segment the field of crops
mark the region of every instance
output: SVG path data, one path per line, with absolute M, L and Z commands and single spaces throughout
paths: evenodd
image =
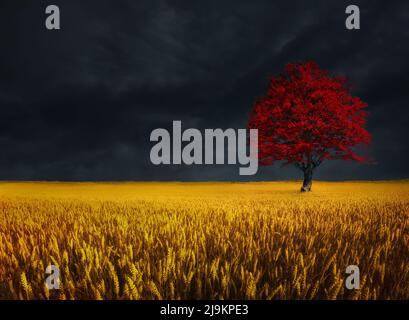
M 300 182 L 230 183 L 0 183 L 0 299 L 225 299 L 229 298 L 260 299 L 409 299 L 409 181 L 390 182 L 314 182 L 312 193 L 299 193 Z M 348 265 L 358 265 L 360 269 L 360 290 L 348 290 L 345 286 L 345 270 Z M 45 268 L 51 264 L 58 266 L 61 274 L 60 290 L 47 290 Z

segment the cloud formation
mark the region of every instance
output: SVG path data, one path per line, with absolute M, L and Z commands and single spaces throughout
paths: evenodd
M 149 135 L 154 128 L 171 126 L 173 120 L 182 120 L 183 125 L 200 128 L 243 128 L 255 99 L 265 93 L 270 76 L 279 73 L 287 62 L 314 60 L 333 73 L 347 75 L 354 85 L 354 92 L 370 105 L 368 128 L 373 135 L 373 141 L 367 152 L 377 161 L 377 165 L 362 165 L 346 162 L 327 162 L 316 172 L 319 179 L 375 179 L 408 178 L 409 89 L 409 31 L 408 27 L 409 3 L 402 1 L 391 2 L 355 1 L 361 10 L 361 31 L 347 31 L 344 24 L 347 1 L 317 1 L 313 4 L 305 1 L 207 1 L 203 2 L 175 1 L 53 1 L 61 10 L 61 31 L 48 31 L 44 26 L 46 1 L 37 1 L 28 3 L 6 0 L 0 4 L 0 37 L 2 44 L 0 57 L 0 179 L 57 180 L 241 180 L 235 166 L 173 166 L 155 167 L 149 161 Z M 296 169 L 275 167 L 260 168 L 255 180 L 292 179 L 300 176 Z

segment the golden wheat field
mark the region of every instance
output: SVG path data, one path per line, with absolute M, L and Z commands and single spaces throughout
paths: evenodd
M 300 182 L 239 183 L 54 183 L 0 182 L 0 299 L 409 299 L 409 182 L 314 182 L 312 193 L 304 194 L 299 193 Z M 61 281 L 60 290 L 48 290 L 45 284 L 45 269 L 50 263 L 60 268 Z M 361 278 L 359 291 L 345 289 L 346 266 L 359 265 Z

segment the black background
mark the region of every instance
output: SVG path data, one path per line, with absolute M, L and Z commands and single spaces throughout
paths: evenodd
M 345 8 L 351 1 L 210 1 L 102 1 L 79 0 L 28 1 L 0 0 L 0 180 L 263 180 L 300 178 L 300 174 L 292 168 L 281 169 L 278 165 L 260 168 L 257 176 L 239 177 L 238 166 L 155 166 L 150 163 L 150 132 L 157 127 L 171 128 L 172 120 L 182 120 L 182 128 L 244 128 L 251 108 L 256 98 L 265 93 L 269 77 L 282 71 L 287 62 L 314 60 L 323 68 L 349 77 L 354 85 L 353 92 L 369 104 L 368 130 L 373 134 L 372 144 L 363 151 L 377 161 L 376 166 L 336 161 L 323 163 L 315 177 L 319 179 L 384 179 L 409 178 L 408 162 L 409 84 L 409 1 L 353 1 L 361 9 L 361 30 L 350 31 L 345 28 Z M 51 4 L 59 5 L 61 12 L 61 30 L 51 31 L 45 28 L 45 7 Z

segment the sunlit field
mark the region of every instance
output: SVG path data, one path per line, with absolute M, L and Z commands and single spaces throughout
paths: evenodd
M 241 183 L 0 183 L 0 299 L 313 299 L 409 299 L 409 182 L 314 182 L 312 193 L 299 193 L 301 182 L 292 182 Z M 48 290 L 45 284 L 45 268 L 51 264 L 58 266 L 61 274 L 60 290 Z M 360 290 L 349 290 L 345 288 L 346 269 L 347 265 L 358 265 L 360 269 Z

